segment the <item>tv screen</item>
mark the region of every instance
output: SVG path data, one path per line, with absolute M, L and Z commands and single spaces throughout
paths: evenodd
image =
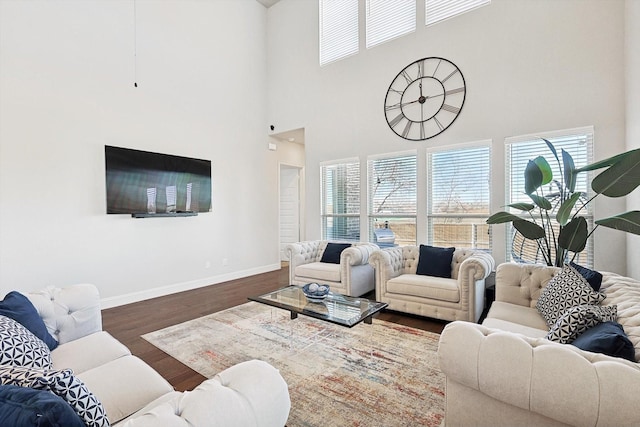
M 106 184 L 107 214 L 157 213 L 204 212 L 211 212 L 211 161 L 110 146 L 105 146 Z

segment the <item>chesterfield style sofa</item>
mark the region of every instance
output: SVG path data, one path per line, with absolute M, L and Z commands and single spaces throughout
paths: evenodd
M 316 282 L 329 285 L 332 292 L 350 296 L 358 297 L 374 289 L 374 270 L 368 263 L 370 255 L 380 248 L 374 243 L 354 243 L 339 254 L 339 263 L 322 262 L 324 252 L 332 242 L 325 240 L 316 240 L 314 241 L 306 241 L 289 244 L 285 250 L 290 263 L 289 268 L 289 284 L 296 285 L 302 285 L 312 282 Z
M 463 320 L 477 322 L 482 313 L 485 300 L 485 280 L 494 269 L 495 262 L 491 255 L 478 250 L 458 248 L 454 251 L 451 263 L 451 278 L 438 277 L 416 274 L 420 256 L 420 246 L 404 246 L 400 247 L 386 248 L 374 252 L 369 260 L 375 271 L 376 301 L 388 303 L 387 309 L 445 320 Z
M 38 292 L 25 293 L 44 321 L 49 332 L 60 344 L 50 353 L 54 369 L 71 368 L 74 373 L 101 402 L 112 426 L 132 427 L 241 426 L 281 427 L 286 423 L 290 408 L 289 394 L 287 385 L 277 370 L 265 362 L 254 360 L 241 363 L 222 371 L 212 379 L 206 380 L 190 392 L 178 392 L 156 371 L 129 351 L 126 347 L 102 329 L 99 294 L 96 286 L 85 284 L 59 288 L 50 287 Z
M 537 265 L 507 263 L 499 265 L 496 274 L 496 299 L 482 325 L 465 322 L 453 322 L 447 325 L 441 335 L 438 353 L 441 370 L 446 376 L 446 426 L 603 426 L 619 427 L 640 425 L 640 412 L 638 405 L 640 388 L 640 281 L 604 271 L 600 291 L 606 295 L 600 306 L 617 306 L 617 322 L 622 325 L 629 342 L 631 360 L 635 350 L 635 363 L 623 358 L 582 350 L 571 344 L 562 344 L 544 339 L 549 329 L 547 324 L 536 308 L 542 290 L 561 269 Z

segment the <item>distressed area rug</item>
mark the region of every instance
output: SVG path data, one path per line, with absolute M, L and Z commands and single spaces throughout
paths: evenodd
M 278 369 L 289 387 L 292 406 L 287 427 L 341 426 L 440 426 L 444 417 L 444 376 L 439 370 L 436 353 L 440 335 L 375 319 L 372 326 L 362 323 L 350 329 L 301 315 L 295 320 L 289 320 L 289 312 L 254 302 L 250 302 L 233 308 L 144 335 L 144 339 L 208 378 L 237 363 L 252 359 L 262 359 Z

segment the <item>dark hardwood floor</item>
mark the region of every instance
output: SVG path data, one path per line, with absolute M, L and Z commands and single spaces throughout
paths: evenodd
M 142 339 L 141 335 L 245 303 L 248 296 L 262 294 L 288 285 L 288 269 L 286 265 L 279 270 L 179 293 L 122 306 L 103 310 L 103 328 L 129 348 L 133 354 L 141 358 L 155 369 L 179 391 L 190 390 L 203 381 L 204 377 Z M 384 311 L 378 314 L 377 318 L 433 332 L 440 333 L 447 322 L 388 311 Z M 376 299 L 373 292 L 365 296 L 371 299 Z

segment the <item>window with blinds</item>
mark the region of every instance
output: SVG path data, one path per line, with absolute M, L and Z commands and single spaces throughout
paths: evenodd
M 366 0 L 366 47 L 370 48 L 387 41 L 409 33 L 415 31 L 416 27 L 416 0 Z
M 370 241 L 376 243 L 382 247 L 395 245 L 416 245 L 416 237 L 417 193 L 416 185 L 417 181 L 417 165 L 415 152 L 408 152 L 368 158 L 368 184 L 369 190 L 368 209 Z M 391 229 L 390 233 L 383 229 Z
M 482 6 L 490 4 L 491 0 L 425 0 L 425 19 L 426 25 L 431 25 L 456 16 L 470 11 Z
M 506 205 L 522 202 L 531 204 L 531 200 L 524 192 L 524 171 L 528 162 L 539 156 L 543 156 L 552 168 L 554 180 L 562 179 L 558 163 L 553 155 L 541 138 L 549 140 L 555 147 L 562 163 L 561 150 L 563 149 L 572 155 L 576 169 L 593 162 L 593 127 L 581 128 L 545 133 L 533 136 L 512 137 L 505 140 L 506 148 L 505 156 L 506 162 L 506 173 L 505 177 L 506 187 Z M 518 262 L 545 263 L 537 243 L 526 239 L 515 230 L 512 225 L 508 224 L 507 241 L 507 259 Z M 554 208 L 550 213 L 556 237 L 559 232 L 559 224 L 554 220 L 560 203 L 554 203 L 559 188 L 553 182 L 542 188 L 542 195 L 550 200 Z M 589 183 L 590 173 L 581 173 L 577 175 L 576 191 L 584 192 L 583 201 L 588 200 L 592 192 Z M 593 236 L 587 240 L 586 249 L 576 257 L 575 262 L 588 266 L 593 266 Z M 590 231 L 593 227 L 593 213 L 591 203 L 580 213 L 586 220 Z M 511 213 L 518 215 L 523 213 L 517 209 L 509 208 Z M 582 205 L 579 201 L 574 209 L 578 209 Z M 556 257 L 552 252 L 552 260 Z M 525 213 L 524 217 L 530 219 Z
M 358 0 L 319 0 L 319 39 L 320 65 L 324 65 L 334 61 L 357 53 L 359 49 L 358 8 Z
M 428 243 L 437 246 L 476 248 L 491 251 L 491 228 L 485 223 L 490 214 L 490 199 L 491 141 L 483 141 L 458 148 L 428 151 L 427 156 L 428 179 L 427 218 Z
M 359 161 L 357 158 L 344 161 L 320 164 L 321 178 L 321 204 L 322 238 L 326 240 L 347 240 L 360 241 L 360 172 Z

